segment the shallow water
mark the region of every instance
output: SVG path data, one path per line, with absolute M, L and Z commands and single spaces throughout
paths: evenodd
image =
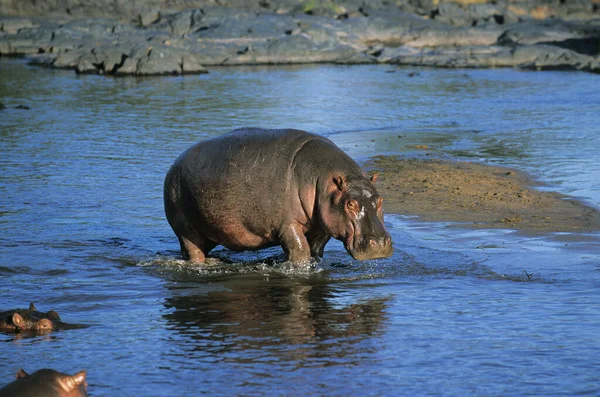
M 295 271 L 280 262 L 280 248 L 253 253 L 217 252 L 209 267 L 194 266 L 179 260 L 178 245 L 162 213 L 162 180 L 171 162 L 193 142 L 243 126 L 294 127 L 327 135 L 357 160 L 381 153 L 468 159 L 525 168 L 551 187 L 600 207 L 600 79 L 591 74 L 502 70 L 421 70 L 412 78 L 411 70 L 377 66 L 248 67 L 213 69 L 209 75 L 137 79 L 115 79 L 28 67 L 23 61 L 1 59 L 0 64 L 0 99 L 8 108 L 0 112 L 0 310 L 27 306 L 32 300 L 40 310 L 57 309 L 64 321 L 92 326 L 35 337 L 0 334 L 0 385 L 12 380 L 19 367 L 31 371 L 47 366 L 70 373 L 86 368 L 91 396 L 261 395 L 600 395 L 600 233 L 527 236 L 508 230 L 471 230 L 388 215 L 385 221 L 397 248 L 391 259 L 354 262 L 337 241 L 328 244 L 325 259 L 312 270 Z M 30 106 L 30 110 L 14 109 L 19 104 Z

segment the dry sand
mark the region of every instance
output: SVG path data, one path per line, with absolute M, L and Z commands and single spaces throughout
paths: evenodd
M 598 211 L 572 198 L 555 192 L 541 191 L 534 188 L 541 186 L 528 175 L 517 170 L 475 163 L 434 160 L 404 159 L 398 156 L 376 156 L 365 163 L 365 169 L 379 173 L 377 188 L 384 201 L 384 212 L 407 215 L 418 215 L 422 221 L 440 221 L 461 222 L 473 227 L 522 229 L 533 232 L 586 232 L 600 230 L 600 217 Z

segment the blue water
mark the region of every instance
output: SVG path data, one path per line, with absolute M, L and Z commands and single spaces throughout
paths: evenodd
M 391 259 L 355 262 L 337 241 L 328 244 L 324 260 L 313 271 L 296 271 L 269 259 L 282 253 L 278 247 L 256 253 L 233 253 L 219 249 L 211 267 L 199 267 L 180 261 L 177 242 L 163 215 L 162 181 L 171 162 L 192 143 L 243 126 L 300 128 L 326 135 L 360 162 L 375 154 L 424 155 L 415 145 L 427 145 L 430 157 L 465 159 L 524 168 L 553 189 L 600 207 L 600 78 L 592 74 L 503 70 L 423 70 L 409 78 L 411 70 L 379 66 L 227 67 L 200 76 L 113 79 L 31 67 L 21 60 L 0 59 L 0 101 L 8 108 L 0 112 L 0 310 L 27 306 L 32 300 L 40 310 L 58 310 L 64 321 L 92 326 L 35 337 L 0 334 L 0 385 L 10 382 L 19 367 L 31 372 L 44 366 L 71 373 L 87 369 L 90 396 L 237 395 L 241 396 L 304 395 L 324 396 L 469 395 L 600 395 L 600 233 L 524 235 L 511 230 L 471 230 L 387 214 L 385 222 L 397 249 Z

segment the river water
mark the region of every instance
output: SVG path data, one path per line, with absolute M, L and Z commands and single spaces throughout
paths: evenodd
M 389 66 L 219 67 L 202 76 L 115 79 L 30 67 L 22 60 L 1 59 L 0 64 L 0 101 L 8 107 L 0 112 L 0 311 L 36 303 L 38 310 L 58 310 L 64 321 L 91 326 L 42 336 L 0 334 L 0 385 L 10 382 L 19 368 L 31 371 L 46 367 L 72 373 L 86 368 L 91 396 L 163 396 L 186 395 L 291 396 L 504 395 L 600 395 L 600 233 L 527 235 L 510 230 L 473 230 L 390 215 L 385 220 L 397 250 L 386 260 L 355 262 L 337 241 L 328 244 L 323 261 L 312 271 L 294 271 L 278 261 L 279 247 L 251 254 L 216 250 L 212 267 L 199 267 L 179 261 L 178 244 L 163 215 L 162 180 L 172 161 L 192 143 L 243 126 L 300 128 L 328 136 L 359 162 L 379 153 L 426 156 L 412 145 L 427 145 L 430 157 L 459 158 L 517 167 L 530 172 L 549 187 L 600 207 L 600 77 L 591 74 L 505 70 L 468 70 L 396 69 Z

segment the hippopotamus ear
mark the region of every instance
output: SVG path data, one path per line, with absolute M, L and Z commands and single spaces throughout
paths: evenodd
M 373 173 L 373 174 L 370 179 L 370 181 L 374 184 L 378 179 L 378 175 L 377 173 Z
M 61 319 L 59 315 L 56 311 L 52 310 L 48 312 L 47 311 L 46 315 L 48 318 L 54 321 L 61 321 Z
M 65 382 L 64 384 L 65 388 L 63 389 L 69 393 L 79 388 L 81 390 L 81 385 L 83 388 L 83 390 L 86 390 L 88 385 L 86 379 L 86 372 L 87 371 L 83 370 L 72 376 L 68 375 L 65 375 L 62 377 Z
M 85 385 L 83 386 L 87 387 L 86 375 L 86 372 L 87 371 L 83 370 L 77 373 L 72 377 L 74 381 L 77 385 Z
M 19 370 L 16 375 L 16 379 L 19 379 L 27 377 L 28 375 L 23 369 L 19 369 Z
M 12 321 L 15 326 L 19 328 L 26 328 L 26 324 L 25 321 L 22 316 L 18 313 L 14 313 L 12 317 Z

